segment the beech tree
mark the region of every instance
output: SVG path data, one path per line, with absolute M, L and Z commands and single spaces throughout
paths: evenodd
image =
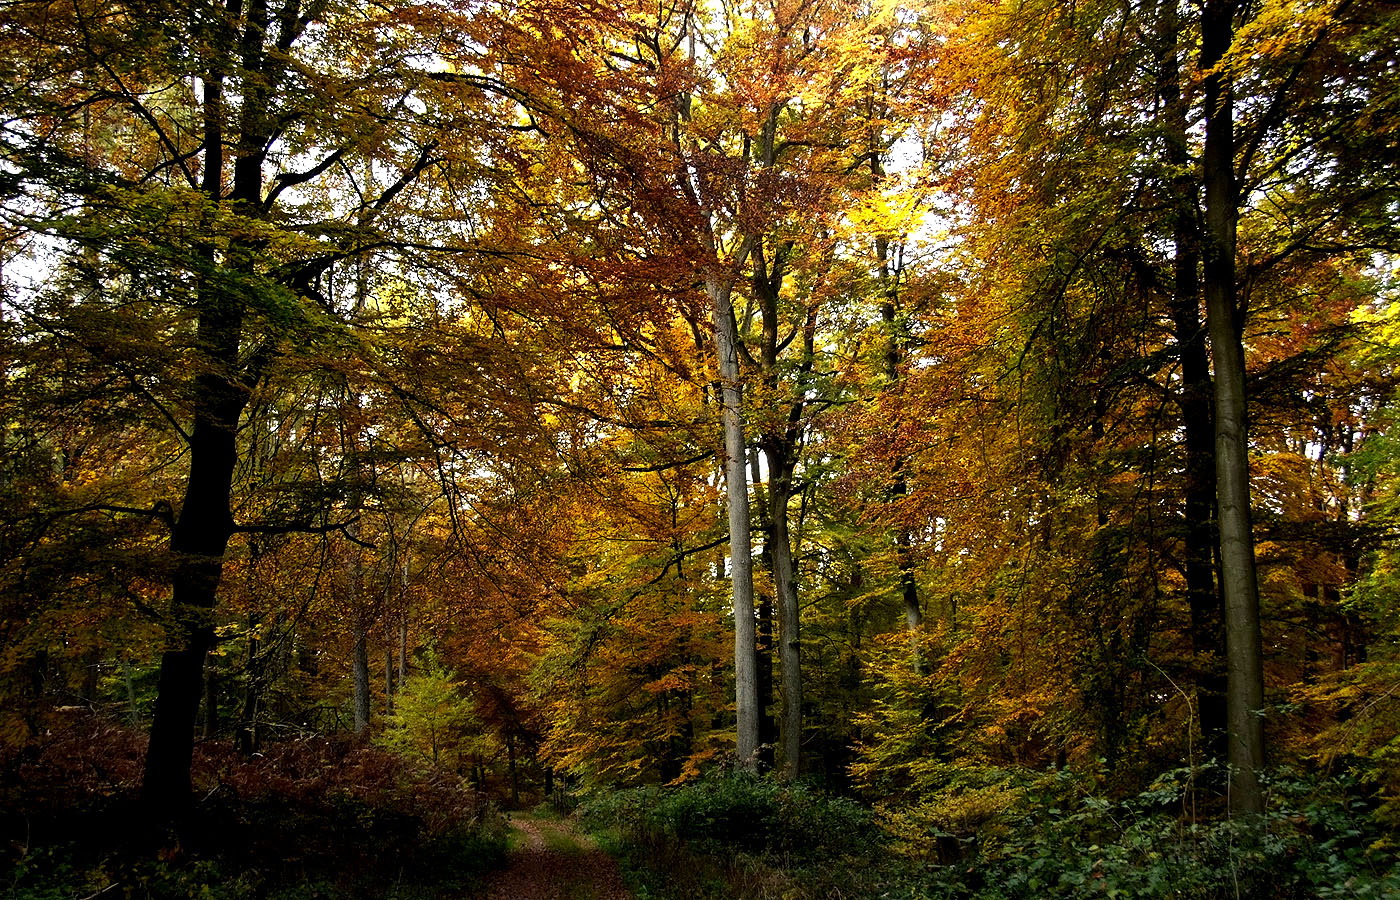
M 172 5 L 92 5 L 79 1 L 19 3 L 8 9 L 4 54 L 11 71 L 4 97 L 11 220 L 45 239 L 34 265 L 82 276 L 85 295 L 45 308 L 42 292 L 20 306 L 25 328 L 40 339 L 67 343 L 153 408 L 188 463 L 176 496 L 161 498 L 151 515 L 169 515 L 172 595 L 145 781 L 146 798 L 161 816 L 176 812 L 188 801 L 191 742 L 223 565 L 231 537 L 249 529 L 298 527 L 298 523 L 245 523 L 233 516 L 240 429 L 251 398 L 282 359 L 316 344 L 333 326 L 357 257 L 386 257 L 406 243 L 403 228 L 416 182 L 442 161 L 441 134 L 479 116 L 428 77 L 437 28 L 407 8 L 319 2 Z M 88 309 L 123 323 L 122 332 L 93 333 Z

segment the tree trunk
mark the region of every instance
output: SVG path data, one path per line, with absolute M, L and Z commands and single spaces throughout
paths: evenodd
M 250 755 L 258 750 L 257 716 L 261 683 L 261 663 L 259 659 L 259 642 L 253 635 L 259 622 L 257 616 L 250 616 L 250 635 L 248 641 L 246 672 L 243 707 L 238 731 L 237 744 L 239 751 L 246 755 Z
M 405 609 L 399 621 L 397 645 L 398 651 L 397 663 L 398 669 L 397 680 L 400 690 L 406 682 L 408 671 L 408 624 L 407 613 Z M 404 583 L 406 589 L 407 579 L 407 565 L 404 569 Z
M 742 415 L 742 394 L 738 356 L 738 335 L 731 302 L 732 280 L 710 273 L 706 278 L 706 290 L 713 307 L 715 336 L 721 391 L 725 459 L 724 463 L 728 512 L 730 561 L 735 638 L 736 756 L 740 768 L 754 769 L 758 740 L 757 668 L 748 487 L 746 468 L 747 451 Z
M 1220 652 L 1224 646 L 1223 603 L 1215 578 L 1215 456 L 1212 405 L 1213 390 L 1206 330 L 1200 318 L 1202 254 L 1198 204 L 1199 186 L 1191 172 L 1187 110 L 1181 87 L 1181 25 L 1172 2 L 1162 4 L 1165 16 L 1162 53 L 1163 95 L 1169 138 L 1168 160 L 1178 173 L 1172 184 L 1175 207 L 1173 219 L 1174 269 L 1170 308 L 1181 367 L 1180 411 L 1183 433 L 1183 573 L 1189 610 L 1198 721 L 1205 757 L 1222 760 L 1227 756 L 1226 676 Z
M 780 773 L 783 778 L 795 778 L 799 772 L 802 729 L 802 691 L 800 657 L 799 611 L 794 562 L 788 526 L 788 504 L 791 498 L 792 462 L 778 454 L 769 454 L 770 481 L 769 498 L 771 528 L 768 547 L 772 561 L 772 569 L 778 601 L 782 708 L 780 734 L 781 738 Z
M 179 512 L 171 532 L 170 550 L 174 558 L 171 619 L 167 627 L 167 648 L 161 658 L 157 697 L 143 776 L 142 796 L 153 816 L 170 822 L 188 809 L 191 799 L 190 767 L 206 657 L 214 642 L 212 615 L 229 540 L 233 534 L 232 483 L 238 460 L 236 439 L 239 421 L 250 396 L 238 358 L 243 337 L 246 298 L 224 278 L 206 276 L 197 288 L 195 346 L 200 362 L 190 390 L 192 424 L 187 441 L 189 468 Z M 203 24 L 212 32 L 210 68 L 204 73 L 202 191 L 212 206 L 230 205 L 243 215 L 261 215 L 262 169 L 268 143 L 267 98 L 276 85 L 266 75 L 264 47 L 268 17 L 266 0 L 250 0 L 238 35 L 222 17 Z M 244 87 L 231 190 L 224 196 L 225 136 L 224 84 L 235 40 Z M 244 274 L 251 274 L 256 251 L 233 240 L 220 256 L 210 244 L 197 247 L 205 272 L 222 263 Z
M 121 662 L 121 667 L 127 695 L 128 710 L 127 715 L 127 724 L 133 726 L 139 722 L 140 718 L 133 671 L 129 661 L 123 658 Z
M 761 767 L 771 767 L 773 763 L 773 751 L 778 739 L 778 725 L 773 711 L 775 706 L 775 685 L 773 661 L 774 633 L 774 605 L 771 597 L 761 592 L 756 595 L 757 635 L 756 642 L 758 703 L 759 709 L 759 743 L 760 763 Z M 764 565 L 771 571 L 771 560 L 766 544 L 760 555 Z
M 757 638 L 757 681 L 759 716 L 759 767 L 769 771 L 774 763 L 774 752 L 778 742 L 778 725 L 775 715 L 775 685 L 773 660 L 774 640 L 774 605 L 772 597 L 763 592 L 756 592 Z M 761 488 L 762 478 L 759 453 L 751 453 L 750 458 L 751 482 L 755 487 L 751 502 L 756 503 L 765 518 L 759 529 L 765 538 L 759 557 L 764 570 L 773 573 L 773 565 L 771 551 L 772 530 L 767 517 L 768 508 Z
M 233 440 L 242 397 L 230 382 L 212 375 L 199 376 L 198 399 L 215 401 L 202 405 L 190 442 L 190 475 L 170 546 L 178 559 L 174 580 L 173 619 L 167 640 L 175 646 L 162 654 L 153 721 L 143 777 L 143 798 L 157 817 L 168 818 L 184 812 L 190 801 L 190 779 L 195 723 L 202 691 L 204 662 L 214 637 L 211 615 L 222 571 L 223 557 L 232 529 L 230 498 L 236 453 Z
M 926 675 L 928 667 L 920 643 L 924 616 L 916 579 L 912 536 L 907 527 L 897 524 L 893 538 L 901 599 L 905 615 L 905 626 L 909 636 L 912 657 L 917 672 Z M 898 288 L 890 257 L 890 248 L 888 238 L 877 237 L 875 243 L 881 298 L 880 309 L 882 322 L 885 328 L 884 375 L 889 389 L 900 382 L 904 350 L 898 331 Z M 889 494 L 890 502 L 896 504 L 908 494 L 908 484 L 904 471 L 905 461 L 902 456 L 895 458 Z M 877 180 L 884 176 L 883 166 L 877 153 L 871 157 L 872 176 Z
M 520 803 L 519 796 L 519 782 L 517 764 L 515 736 L 513 731 L 507 730 L 506 737 L 508 760 L 508 773 L 511 789 L 511 802 L 513 808 L 519 808 Z
M 237 461 L 235 434 L 248 393 L 234 380 L 243 320 L 242 303 L 212 286 L 202 289 L 197 342 L 211 369 L 196 377 L 193 394 L 195 419 L 188 443 L 190 466 L 180 512 L 172 532 L 171 549 L 176 561 L 172 599 L 172 620 L 167 631 L 168 647 L 161 659 L 157 697 L 144 771 L 142 794 L 154 816 L 167 820 L 184 812 L 190 803 L 190 779 L 195 723 L 202 692 L 204 662 L 214 640 L 212 615 L 227 545 L 233 531 L 231 508 L 232 481 Z
M 1205 201 L 1204 284 L 1212 359 L 1215 370 L 1215 419 L 1217 496 L 1221 575 L 1225 607 L 1227 670 L 1228 759 L 1231 767 L 1230 809 L 1236 813 L 1262 813 L 1264 804 L 1258 773 L 1264 762 L 1263 693 L 1257 579 L 1251 524 L 1244 352 L 1235 281 L 1235 249 L 1239 199 L 1234 166 L 1233 96 L 1227 77 L 1213 68 L 1222 60 L 1232 41 L 1235 4 L 1232 0 L 1211 0 L 1204 6 L 1200 65 L 1205 72 L 1206 133 L 1203 164 Z
M 789 507 L 793 492 L 793 481 L 801 446 L 806 399 L 801 390 L 795 391 L 781 427 L 767 429 L 758 439 L 767 463 L 768 487 L 763 505 L 765 539 L 765 561 L 772 576 L 779 620 L 779 656 L 781 693 L 780 754 L 780 776 L 794 778 L 799 770 L 802 729 L 802 681 L 801 677 L 798 592 L 789 523 Z M 760 242 L 753 252 L 752 288 L 760 310 L 762 330 L 759 358 L 765 389 L 776 398 L 783 383 L 778 361 L 781 350 L 779 300 L 792 243 L 780 243 L 770 257 Z M 808 309 L 802 332 L 802 354 L 797 367 L 798 378 L 810 373 L 814 357 L 816 312 Z M 764 140 L 771 143 L 772 119 Z M 771 165 L 771 153 L 764 154 Z
M 353 632 L 354 641 L 352 662 L 354 730 L 358 735 L 364 733 L 368 727 L 371 714 L 369 660 L 367 641 L 367 631 L 362 625 L 357 625 Z

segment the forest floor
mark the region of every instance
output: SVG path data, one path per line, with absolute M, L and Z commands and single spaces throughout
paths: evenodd
M 506 867 L 495 876 L 486 894 L 489 900 L 630 900 L 616 862 L 587 836 L 577 831 L 568 821 L 527 814 L 515 814 L 510 817 L 514 833 Z

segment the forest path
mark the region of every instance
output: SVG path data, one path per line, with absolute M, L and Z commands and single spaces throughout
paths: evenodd
M 486 895 L 491 900 L 630 900 L 615 861 L 596 846 L 592 839 L 578 832 L 565 821 L 547 819 L 527 814 L 511 815 L 511 825 L 523 838 L 523 843 L 510 851 L 506 868 L 497 874 Z

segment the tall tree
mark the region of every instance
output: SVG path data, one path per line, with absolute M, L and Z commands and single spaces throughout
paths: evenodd
M 1236 172 L 1233 86 L 1229 74 L 1220 68 L 1233 40 L 1238 6 L 1229 0 L 1210 0 L 1202 9 L 1200 67 L 1204 74 L 1203 100 L 1206 130 L 1202 161 L 1204 208 L 1203 285 L 1214 374 L 1214 414 L 1218 524 L 1227 662 L 1228 760 L 1231 767 L 1231 808 L 1244 813 L 1262 813 L 1264 802 L 1258 771 L 1264 765 L 1263 690 L 1258 586 L 1251 515 L 1243 331 L 1236 289 L 1236 239 L 1240 201 Z
M 189 802 L 189 766 L 204 663 L 213 640 L 212 618 L 229 542 L 237 532 L 262 526 L 234 520 L 239 430 L 253 394 L 280 358 L 316 342 L 346 285 L 345 260 L 403 246 L 403 227 L 392 241 L 380 227 L 408 206 L 409 188 L 439 162 L 440 125 L 462 118 L 469 106 L 441 99 L 421 60 L 434 39 L 404 9 L 334 2 L 117 4 L 37 0 L 11 6 L 3 51 L 16 72 L 1 100 L 14 127 L 5 131 L 5 152 L 24 195 L 9 205 L 12 217 L 54 242 L 44 265 L 88 273 L 89 306 L 121 319 L 134 310 L 117 302 L 121 292 L 139 283 L 145 302 L 163 311 L 164 333 L 126 342 L 123 358 L 110 355 L 79 317 L 55 319 L 30 306 L 24 325 L 40 334 L 69 336 L 155 408 L 184 448 L 185 472 L 170 528 L 172 598 L 145 776 L 145 796 L 159 816 L 175 815 Z M 356 179 L 370 165 L 389 175 L 377 186 Z M 139 378 L 121 376 L 132 364 L 143 371 Z
M 842 164 L 847 76 L 870 51 L 848 9 L 840 4 L 755 3 L 731 8 L 685 3 L 657 8 L 625 7 L 575 19 L 570 41 L 557 41 L 554 5 L 539 2 L 515 11 L 500 56 L 501 76 L 545 134 L 531 152 L 551 161 L 537 171 L 560 177 L 580 167 L 590 175 L 595 215 L 573 215 L 570 227 L 589 229 L 594 254 L 593 281 L 607 283 L 623 270 L 645 271 L 652 282 L 668 265 L 670 290 L 687 279 L 704 292 L 706 328 L 721 416 L 731 537 L 738 757 L 748 766 L 759 743 L 748 465 L 755 405 L 745 314 L 751 286 L 767 284 L 781 291 L 782 279 L 773 280 L 776 248 L 838 220 Z M 693 301 L 679 296 L 680 313 L 694 322 Z M 796 657 L 790 655 L 788 679 L 798 680 Z M 626 213 L 617 208 L 619 196 L 628 200 Z M 764 328 L 778 325 L 771 314 Z

